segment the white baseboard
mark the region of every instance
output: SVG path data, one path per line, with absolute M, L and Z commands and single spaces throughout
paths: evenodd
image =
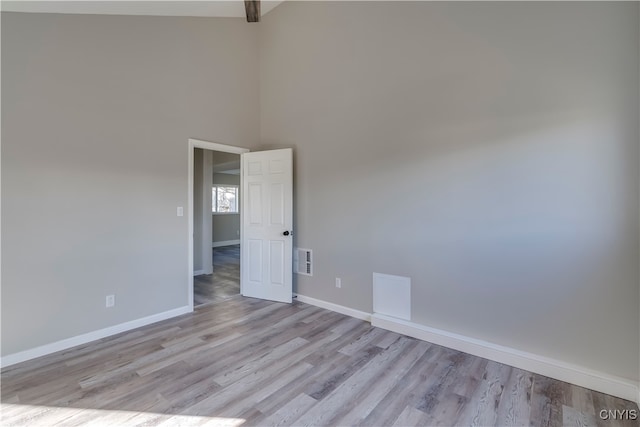
M 371 322 L 371 314 L 369 313 L 357 310 L 347 307 L 317 299 L 303 295 L 297 293 L 297 300 L 301 302 L 305 303 L 336 312 L 369 322 Z
M 205 274 L 205 270 L 201 269 L 199 270 L 194 270 L 193 272 L 193 276 L 196 276 Z
M 227 246 L 236 245 L 240 244 L 240 240 L 226 240 L 228 241 L 224 241 L 212 242 L 212 248 L 219 247 Z
M 298 294 L 298 301 L 320 307 L 359 319 L 371 322 L 373 326 L 399 333 L 497 362 L 604 393 L 636 402 L 640 407 L 640 386 L 638 382 L 596 371 L 585 367 L 495 344 L 461 335 L 425 326 L 408 321 L 379 314 L 372 314 L 329 302 Z
M 185 314 L 192 311 L 189 306 L 185 306 L 179 308 L 156 314 L 84 334 L 16 353 L 5 356 L 0 359 L 0 366 L 5 367 L 70 348 L 113 335 L 140 327 Z
M 542 375 L 639 403 L 640 399 L 638 382 L 595 371 L 584 367 L 499 345 L 445 331 L 428 327 L 400 319 L 374 313 L 371 317 L 371 324 L 375 326 L 474 355 Z

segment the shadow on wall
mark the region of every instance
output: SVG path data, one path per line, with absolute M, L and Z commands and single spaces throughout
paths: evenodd
M 401 273 L 410 271 L 416 282 L 415 302 L 428 305 L 430 314 L 422 314 L 422 322 L 449 329 L 451 324 L 440 324 L 434 319 L 458 316 L 472 326 L 479 318 L 484 325 L 482 334 L 490 339 L 493 327 L 510 330 L 510 334 L 548 340 L 547 331 L 561 324 L 583 328 L 586 320 L 590 331 L 598 331 L 599 323 L 591 318 L 567 317 L 566 312 L 594 313 L 607 308 L 609 320 L 630 321 L 614 307 L 633 304 L 634 296 L 630 289 L 623 289 L 633 278 L 626 275 L 633 267 L 638 242 L 628 229 L 637 211 L 637 171 L 627 147 L 610 142 L 617 131 L 615 120 L 576 112 L 570 114 L 515 120 L 499 125 L 480 122 L 439 129 L 429 134 L 428 140 L 437 142 L 400 159 L 397 153 L 393 161 L 403 165 L 402 171 L 385 168 L 381 163 L 374 177 L 368 176 L 367 184 L 393 193 L 393 203 L 379 203 L 370 218 L 372 261 L 380 270 Z M 611 297 L 606 287 L 615 288 L 627 294 L 630 300 L 622 303 Z M 470 304 L 453 300 L 456 288 Z M 502 319 L 512 317 L 520 319 L 509 328 Z M 556 341 L 570 341 L 573 336 L 558 334 Z M 410 208 L 398 213 L 398 206 Z

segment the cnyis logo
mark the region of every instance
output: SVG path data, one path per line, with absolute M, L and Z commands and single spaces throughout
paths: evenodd
M 600 419 L 605 420 L 638 420 L 638 411 L 634 409 L 628 410 L 630 409 L 618 410 L 612 410 L 602 409 L 599 413 Z

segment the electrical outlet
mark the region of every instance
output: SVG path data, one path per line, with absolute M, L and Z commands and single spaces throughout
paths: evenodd
M 107 296 L 106 297 L 106 307 L 109 308 L 114 307 L 115 305 L 115 295 L 109 295 Z
M 336 277 L 335 284 L 336 288 L 341 288 L 341 278 Z

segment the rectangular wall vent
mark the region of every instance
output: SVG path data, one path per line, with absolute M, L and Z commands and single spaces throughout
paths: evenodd
M 313 276 L 313 261 L 312 250 L 308 249 L 300 248 L 296 248 L 294 251 L 294 269 L 295 273 L 304 275 Z
M 411 278 L 407 277 L 384 274 L 373 272 L 373 305 L 374 313 L 381 314 L 410 321 L 411 319 Z

